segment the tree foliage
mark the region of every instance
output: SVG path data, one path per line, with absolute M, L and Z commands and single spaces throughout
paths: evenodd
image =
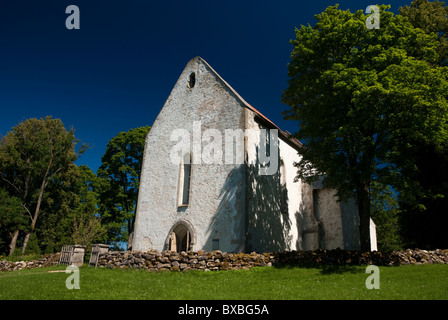
M 414 0 L 409 6 L 407 5 L 399 8 L 400 15 L 407 17 L 414 27 L 422 29 L 428 34 L 435 33 L 438 37 L 440 44 L 438 49 L 439 53 L 438 63 L 445 65 L 448 63 L 447 56 L 448 58 L 448 7 L 445 6 L 445 3 L 437 0 L 431 2 L 427 0 Z
M 79 166 L 79 177 L 77 181 L 75 197 L 76 201 L 75 208 L 67 217 L 73 230 L 72 235 L 73 243 L 89 246 L 96 240 L 100 239 L 105 235 L 106 231 L 105 227 L 101 225 L 101 219 L 98 206 L 98 198 L 99 196 L 96 190 L 96 185 L 98 178 L 92 170 L 86 166 Z
M 393 191 L 391 187 L 382 185 L 374 180 L 371 185 L 371 215 L 376 225 L 377 241 L 378 251 L 384 251 L 401 250 L 404 246 L 404 242 L 402 235 L 400 216 L 400 210 L 397 193 Z
M 414 181 L 412 188 L 408 187 L 401 190 L 400 199 L 400 205 L 402 213 L 402 224 L 403 234 L 410 247 L 433 248 L 448 247 L 448 240 L 444 235 L 444 227 L 448 222 L 448 143 L 430 140 L 422 141 L 416 140 L 411 143 L 415 146 L 413 153 L 409 155 L 415 160 L 415 166 L 403 173 Z M 448 62 L 448 8 L 444 2 L 421 0 L 414 0 L 411 4 L 400 8 L 400 14 L 408 19 L 415 28 L 419 28 L 430 34 L 435 35 L 439 42 L 437 63 L 442 66 L 446 66 Z
M 21 199 L 10 195 L 6 189 L 0 187 L 0 252 L 9 252 L 11 255 L 16 247 L 11 247 L 11 242 L 14 243 L 13 239 L 17 239 L 19 232 L 25 230 L 29 219 L 25 210 L 21 204 Z
M 109 141 L 105 153 L 102 158 L 102 164 L 97 173 L 98 177 L 102 179 L 100 187 L 100 207 L 102 223 L 106 226 L 108 231 L 107 236 L 110 243 L 115 242 L 119 242 L 128 240 L 128 236 L 133 232 L 140 176 L 141 172 L 146 135 L 151 130 L 149 126 L 132 129 L 126 132 L 121 132 Z
M 114 243 L 125 241 L 133 226 L 145 139 L 150 127 L 143 127 L 120 133 L 109 142 L 101 167 L 96 175 L 88 166 L 77 166 L 74 162 L 85 149 L 84 145 L 76 152 L 75 148 L 77 143 L 73 130 L 66 131 L 60 120 L 47 117 L 43 119 L 28 119 L 16 126 L 0 140 L 0 196 L 2 200 L 0 204 L 0 253 L 13 253 L 17 244 L 22 245 L 22 254 L 39 253 L 48 253 L 59 251 L 62 246 L 75 243 L 90 246 L 93 242 Z
M 42 252 L 49 253 L 59 251 L 63 245 L 80 244 L 88 247 L 93 243 L 103 241 L 106 230 L 101 224 L 98 203 L 98 195 L 94 187 L 97 177 L 88 166 L 77 166 L 73 164 L 67 172 L 61 176 L 48 187 L 46 199 L 42 206 L 42 216 L 35 232 L 39 240 L 39 244 Z
M 338 197 L 345 198 L 354 195 L 357 201 L 360 218 L 361 249 L 369 250 L 370 188 L 373 180 L 399 189 L 414 183 L 401 174 L 402 169 L 415 167 L 411 154 L 416 146 L 409 142 L 418 141 L 429 141 L 440 147 L 447 140 L 447 69 L 437 66 L 439 42 L 435 34 L 428 34 L 412 25 L 405 17 L 388 12 L 389 6 L 380 6 L 381 28 L 368 30 L 365 25 L 366 17 L 362 11 L 353 12 L 340 10 L 337 5 L 328 7 L 324 12 L 315 16 L 317 22 L 314 27 L 304 26 L 296 30 L 296 39 L 290 41 L 294 46 L 288 68 L 289 85 L 283 94 L 282 101 L 291 107 L 285 114 L 285 119 L 298 121 L 299 129 L 295 136 L 305 144 L 301 151 L 302 158 L 298 164 L 298 176 L 311 182 L 324 175 L 324 186 L 338 189 Z
M 5 188 L 7 188 L 10 195 L 20 199 L 22 207 L 29 216 L 29 223 L 26 228 L 21 253 L 25 253 L 28 240 L 35 228 L 40 215 L 42 203 L 45 199 L 45 193 L 47 186 L 64 173 L 77 158 L 78 154 L 75 150 L 76 142 L 73 130 L 66 130 L 61 120 L 48 117 L 44 119 L 29 119 L 20 123 L 4 136 L 0 143 L 0 177 Z M 14 251 L 15 243 L 11 242 L 11 250 Z M 13 237 L 12 241 L 17 239 Z

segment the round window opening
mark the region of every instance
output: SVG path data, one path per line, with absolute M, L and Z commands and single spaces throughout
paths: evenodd
M 194 87 L 196 79 L 195 81 L 195 74 L 196 73 L 192 72 L 189 77 L 188 84 L 188 88 L 190 88 L 190 89 Z

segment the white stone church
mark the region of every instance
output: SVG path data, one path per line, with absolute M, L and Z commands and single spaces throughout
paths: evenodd
M 132 250 L 144 251 L 152 249 L 178 251 L 219 250 L 229 252 L 273 252 L 287 250 L 340 249 L 359 249 L 359 217 L 354 201 L 338 202 L 334 190 L 324 189 L 317 184 L 312 186 L 302 181 L 294 182 L 297 171 L 294 163 L 299 161 L 298 147 L 300 143 L 278 127 L 249 104 L 199 56 L 188 62 L 147 136 L 140 185 Z M 371 223 L 372 250 L 376 249 L 375 226 Z

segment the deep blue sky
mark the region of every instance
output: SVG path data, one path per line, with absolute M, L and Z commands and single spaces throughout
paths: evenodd
M 61 119 L 67 128 L 75 128 L 77 137 L 92 147 L 76 163 L 88 165 L 94 172 L 98 169 L 108 141 L 121 131 L 152 124 L 187 62 L 195 56 L 201 56 L 247 101 L 284 130 L 297 132 L 297 123 L 284 120 L 280 112 L 288 108 L 280 102 L 282 92 L 287 86 L 287 66 L 292 48 L 288 41 L 295 36 L 293 28 L 315 23 L 313 16 L 324 11 L 327 6 L 339 3 L 341 9 L 365 10 L 368 5 L 378 3 L 370 0 L 310 1 L 257 0 L 224 1 L 172 0 L 164 1 L 142 0 L 98 1 L 72 0 L 2 1 L 0 6 L 0 135 L 4 135 L 14 126 L 25 119 L 50 115 Z M 66 7 L 73 4 L 80 8 L 80 30 L 69 30 L 65 28 Z M 383 1 L 392 6 L 391 10 L 397 14 L 399 7 L 412 1 Z

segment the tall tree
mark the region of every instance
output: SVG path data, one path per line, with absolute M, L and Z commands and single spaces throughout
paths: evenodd
M 448 246 L 448 239 L 444 236 L 445 232 L 444 226 L 448 224 L 448 142 L 441 144 L 435 144 L 430 140 L 425 141 L 415 141 L 411 144 L 416 146 L 412 155 L 416 165 L 403 173 L 412 178 L 416 183 L 416 188 L 402 190 L 400 198 L 400 205 L 402 209 L 402 223 L 409 246 L 440 248 Z M 443 1 L 414 0 L 410 5 L 399 8 L 400 14 L 408 19 L 414 27 L 422 29 L 428 34 L 434 34 L 439 41 L 437 64 L 445 67 L 448 63 L 448 8 Z
M 61 120 L 49 116 L 44 119 L 29 119 L 20 123 L 4 136 L 0 143 L 0 179 L 8 186 L 10 193 L 21 200 L 21 205 L 28 215 L 29 220 L 22 247 L 22 253 L 24 253 L 30 236 L 34 230 L 41 212 L 41 205 L 44 198 L 45 190 L 49 183 L 65 170 L 76 160 L 78 155 L 75 151 L 76 142 L 73 130 L 66 130 Z
M 291 41 L 294 46 L 288 68 L 289 85 L 283 94 L 282 101 L 291 107 L 284 113 L 285 118 L 298 121 L 299 129 L 295 136 L 305 144 L 301 151 L 302 158 L 298 164 L 298 176 L 310 182 L 324 176 L 324 185 L 337 189 L 341 199 L 351 196 L 356 198 L 360 219 L 361 250 L 370 250 L 370 190 L 372 181 L 399 186 L 406 185 L 409 181 L 399 173 L 403 168 L 413 166 L 412 157 L 402 159 L 401 154 L 411 154 L 413 147 L 408 141 L 425 141 L 432 140 L 439 144 L 446 140 L 447 126 L 446 120 L 447 104 L 445 92 L 448 87 L 447 70 L 436 65 L 438 56 L 437 51 L 439 43 L 436 37 L 414 27 L 403 17 L 387 11 L 390 6 L 380 6 L 380 29 L 366 29 L 366 17 L 361 10 L 355 13 L 340 10 L 337 5 L 328 7 L 324 12 L 315 16 L 317 22 L 314 27 L 304 26 L 296 30 L 296 39 Z
M 100 192 L 100 205 L 103 225 L 107 225 L 109 241 L 126 241 L 129 235 L 133 232 L 140 177 L 146 136 L 151 128 L 148 126 L 131 129 L 126 132 L 121 132 L 116 136 L 110 140 L 106 148 L 106 152 L 102 158 L 102 164 L 97 173 L 99 178 L 104 178 Z

